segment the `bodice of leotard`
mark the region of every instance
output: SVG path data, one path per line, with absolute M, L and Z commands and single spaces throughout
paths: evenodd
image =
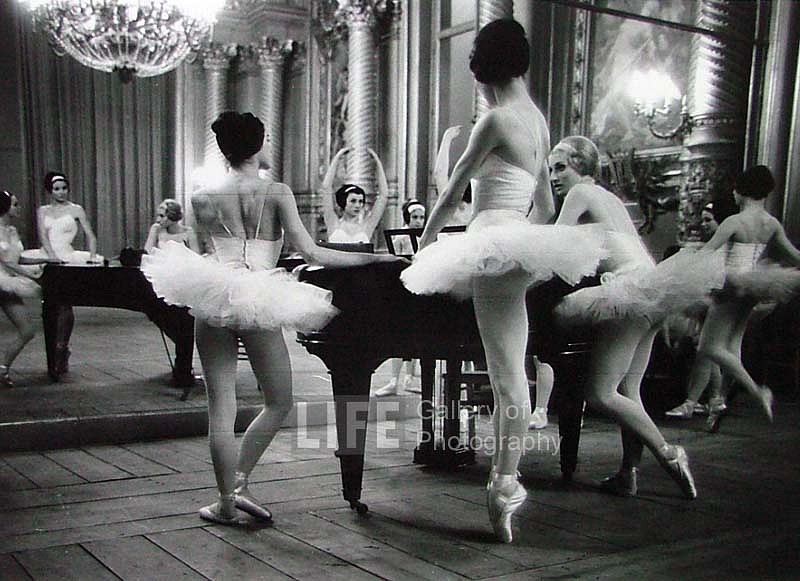
M 346 231 L 341 227 L 337 227 L 328 235 L 328 241 L 332 243 L 370 243 L 370 237 L 361 229 L 352 234 Z
M 72 243 L 78 231 L 78 225 L 74 217 L 70 214 L 65 214 L 58 217 L 44 216 L 44 228 L 47 233 L 48 239 L 56 255 L 60 257 L 73 251 Z
M 168 242 L 171 241 L 186 245 L 188 248 L 188 232 L 184 231 L 175 233 L 170 233 L 164 229 L 159 232 L 157 244 L 159 248 Z
M 529 210 L 532 194 L 536 187 L 537 179 L 526 170 L 508 162 L 494 153 L 489 153 L 472 180 L 472 186 L 474 201 L 474 214 L 487 210 L 512 210 L 526 214 Z
M 18 263 L 21 255 L 24 249 L 23 245 L 15 228 L 7 226 L 5 240 L 0 241 L 0 255 L 2 255 L 4 262 Z
M 641 269 L 650 269 L 655 266 L 655 262 L 638 236 L 614 231 L 606 231 L 604 244 L 608 253 L 607 257 L 601 261 L 598 273 L 611 272 L 615 274 L 625 274 Z
M 766 245 L 761 243 L 750 243 L 732 242 L 728 247 L 726 258 L 726 269 L 730 272 L 744 272 L 753 270 L 756 264 L 759 260 L 764 252 Z
M 215 250 L 214 254 L 217 260 L 223 264 L 232 268 L 247 268 L 251 270 L 264 270 L 274 268 L 278 262 L 283 244 L 283 237 L 276 240 L 248 239 L 230 236 L 213 236 L 212 239 Z

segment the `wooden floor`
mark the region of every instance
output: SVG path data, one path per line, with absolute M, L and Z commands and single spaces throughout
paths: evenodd
M 274 513 L 274 526 L 263 528 L 254 525 L 232 528 L 204 523 L 195 511 L 215 498 L 214 477 L 204 438 L 195 438 L 0 456 L 0 579 L 491 579 L 578 578 L 631 579 L 797 579 L 800 575 L 800 501 L 797 491 L 800 440 L 799 413 L 795 403 L 779 406 L 773 426 L 754 413 L 742 397 L 718 435 L 704 433 L 702 419 L 663 425 L 668 438 L 688 447 L 700 497 L 687 502 L 650 456 L 646 458 L 640 474 L 640 496 L 628 500 L 602 494 L 594 483 L 615 468 L 619 451 L 615 428 L 600 418 L 588 418 L 584 428 L 577 481 L 569 489 L 559 486 L 555 427 L 531 433 L 531 447 L 520 468 L 530 497 L 514 520 L 515 542 L 507 546 L 494 541 L 483 501 L 488 458 L 480 453 L 478 464 L 452 472 L 431 471 L 411 463 L 418 421 L 371 424 L 363 500 L 369 504 L 369 515 L 357 516 L 340 497 L 339 471 L 328 429 L 283 429 L 254 472 L 251 489 Z M 481 419 L 477 435 L 487 435 L 488 422 Z

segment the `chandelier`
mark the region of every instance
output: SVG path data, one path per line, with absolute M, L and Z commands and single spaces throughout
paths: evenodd
M 223 7 L 225 0 L 19 0 L 31 9 L 34 24 L 43 28 L 55 53 L 60 56 L 68 54 L 86 66 L 106 72 L 118 71 L 122 82 L 129 82 L 134 76 L 147 77 L 162 74 L 173 69 L 210 34 L 217 11 Z

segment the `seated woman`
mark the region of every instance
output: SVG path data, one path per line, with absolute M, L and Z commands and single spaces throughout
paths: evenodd
M 181 224 L 180 222 L 183 217 L 182 205 L 174 199 L 164 199 L 158 207 L 156 221 L 150 228 L 144 249 L 148 254 L 155 248 L 161 248 L 167 241 L 174 241 L 184 245 L 199 254 L 200 249 L 197 237 L 193 228 Z
M 22 257 L 30 259 L 44 259 L 76 264 L 102 263 L 103 257 L 96 254 L 96 237 L 82 207 L 69 200 L 69 181 L 63 173 L 48 172 L 44 179 L 44 187 L 50 197 L 50 204 L 41 206 L 37 212 L 37 229 L 42 248 L 24 251 Z M 72 243 L 79 230 L 79 225 L 83 230 L 89 251 L 78 251 L 73 248 Z
M 0 306 L 15 328 L 16 336 L 5 352 L 0 367 L 0 387 L 14 387 L 9 374 L 12 363 L 24 347 L 35 336 L 35 327 L 25 307 L 23 299 L 27 297 L 40 297 L 40 288 L 34 280 L 42 274 L 42 265 L 27 266 L 18 264 L 23 247 L 16 229 L 9 221 L 19 213 L 17 198 L 5 190 L 0 190 Z
M 388 199 L 388 184 L 382 163 L 372 148 L 367 150 L 376 162 L 378 184 L 378 194 L 373 207 L 370 211 L 365 211 L 366 192 L 358 185 L 347 183 L 339 187 L 333 195 L 333 183 L 341 157 L 350 150 L 345 147 L 336 153 L 323 180 L 321 187 L 325 223 L 328 233 L 328 243 L 370 243 L 374 232 L 383 215 Z M 334 207 L 334 198 L 339 212 Z
M 69 200 L 69 181 L 62 172 L 48 172 L 44 179 L 44 187 L 50 197 L 50 203 L 42 206 L 37 210 L 37 227 L 41 248 L 23 251 L 21 257 L 27 260 L 44 260 L 75 264 L 101 264 L 104 258 L 96 253 L 96 237 L 82 207 Z M 60 309 L 58 317 L 56 342 L 55 367 L 54 371 L 59 375 L 68 371 L 68 362 L 69 356 L 68 341 L 74 325 L 74 314 L 71 307 L 66 306 Z M 85 251 L 75 250 L 71 244 L 79 231 L 79 225 L 83 230 L 89 250 Z

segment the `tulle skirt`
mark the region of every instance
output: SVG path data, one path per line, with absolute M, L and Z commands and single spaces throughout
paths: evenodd
M 601 275 L 601 285 L 578 290 L 566 296 L 556 308 L 556 315 L 560 322 L 569 325 L 579 325 L 634 318 L 646 320 L 652 324 L 662 320 L 669 315 L 695 312 L 710 300 L 712 291 L 722 288 L 725 280 L 724 257 L 722 253 L 697 252 L 689 249 L 683 250 L 654 266 L 644 266 L 626 273 L 617 275 L 611 272 Z
M 463 299 L 471 297 L 473 280 L 478 277 L 494 277 L 521 270 L 529 274 L 531 286 L 557 276 L 570 284 L 577 284 L 583 277 L 593 275 L 604 255 L 602 232 L 593 226 L 560 226 L 531 224 L 518 212 L 502 210 L 485 210 L 478 214 L 465 233 L 441 238 L 421 251 L 414 257 L 412 265 L 401 273 L 401 281 L 411 293 L 426 295 L 444 293 Z
M 189 307 L 192 315 L 212 326 L 241 330 L 289 328 L 304 332 L 317 330 L 325 326 L 339 311 L 331 305 L 332 295 L 330 291 L 299 281 L 283 269 L 254 271 L 243 268 L 231 268 L 220 263 L 213 257 L 202 257 L 181 244 L 171 241 L 142 258 L 141 269 L 151 283 L 156 294 L 170 304 Z
M 741 299 L 748 299 L 760 302 L 783 303 L 788 302 L 800 292 L 800 270 L 783 266 L 770 262 L 763 262 L 757 264 L 752 270 L 742 271 L 732 271 L 727 273 L 724 288 L 714 296 L 720 300 Z
M 35 249 L 29 249 L 22 252 L 21 256 L 28 259 L 47 260 L 60 260 L 69 264 L 82 265 L 89 264 L 90 254 L 88 251 L 74 250 L 63 251 L 58 254 L 58 259 L 52 259 L 42 247 Z M 99 254 L 95 254 L 92 264 L 103 264 L 104 257 Z
M 40 291 L 40 287 L 38 283 L 30 278 L 24 276 L 8 273 L 4 269 L 0 269 L 0 293 L 4 293 L 10 295 L 14 295 L 21 298 L 28 298 L 38 296 Z M 32 275 L 37 277 L 41 275 L 41 266 L 36 267 L 30 266 L 23 266 L 26 270 L 31 271 Z

